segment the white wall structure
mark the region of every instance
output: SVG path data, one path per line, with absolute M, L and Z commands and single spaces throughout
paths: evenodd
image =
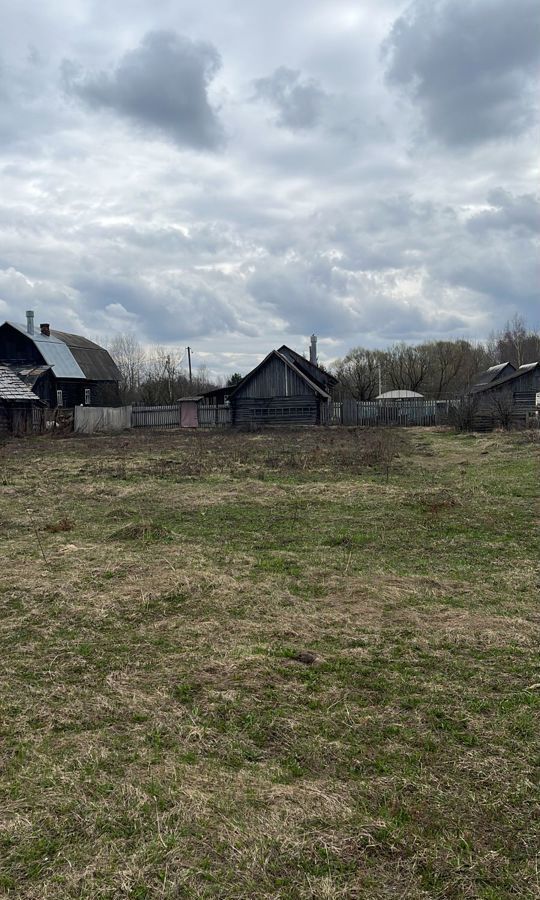
M 118 407 L 92 407 L 76 406 L 74 409 L 74 432 L 89 434 L 96 433 L 119 432 L 132 427 L 132 406 Z

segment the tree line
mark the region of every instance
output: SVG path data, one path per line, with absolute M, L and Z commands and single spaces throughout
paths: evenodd
M 481 371 L 495 364 L 508 361 L 517 366 L 540 359 L 540 332 L 530 329 L 521 317 L 517 316 L 487 341 L 474 343 L 466 340 L 430 341 L 415 345 L 400 342 L 385 350 L 375 350 L 362 347 L 354 348 L 331 367 L 339 382 L 335 394 L 337 400 L 347 396 L 360 400 L 372 400 L 381 392 L 396 389 L 414 390 L 432 399 L 443 399 L 463 394 Z M 121 373 L 121 394 L 123 402 L 156 405 L 172 403 L 184 396 L 198 395 L 213 388 L 236 385 L 242 377 L 238 372 L 228 378 L 211 376 L 205 364 L 195 368 L 190 381 L 185 358 L 181 351 L 162 347 L 146 348 L 130 333 L 116 336 L 109 345 L 109 349 Z
M 540 331 L 531 330 L 520 316 L 515 316 L 501 331 L 492 335 L 487 341 L 474 343 L 466 340 L 430 341 L 414 345 L 400 342 L 385 350 L 374 350 L 357 346 L 333 366 L 333 373 L 339 380 L 338 397 L 352 397 L 359 400 L 370 400 L 376 398 L 380 392 L 402 389 L 415 391 L 433 399 L 444 399 L 459 396 L 466 392 L 478 374 L 493 365 L 510 361 L 516 368 L 528 362 L 534 362 L 540 360 Z
M 219 379 L 212 378 L 204 364 L 195 368 L 190 379 L 184 354 L 180 350 L 158 346 L 146 349 L 132 333 L 124 333 L 116 336 L 110 343 L 108 348 L 121 373 L 120 390 L 122 401 L 127 404 L 140 403 L 147 405 L 166 405 L 172 403 L 185 396 L 198 395 L 218 385 Z

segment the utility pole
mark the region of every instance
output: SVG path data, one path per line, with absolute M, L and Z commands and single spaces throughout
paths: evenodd
M 169 402 L 172 402 L 172 387 L 171 364 L 171 359 L 170 354 L 167 354 L 165 366 L 167 372 L 168 390 Z
M 382 376 L 381 365 L 379 362 L 378 367 L 378 375 L 379 391 L 379 395 L 382 394 Z
M 191 386 L 192 383 L 192 371 L 191 356 L 192 350 L 189 346 L 186 348 L 188 356 L 189 376 L 189 380 Z

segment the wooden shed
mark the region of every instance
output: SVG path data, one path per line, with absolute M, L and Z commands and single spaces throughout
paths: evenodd
M 534 362 L 520 366 L 517 370 L 509 364 L 505 364 L 496 378 L 478 382 L 471 388 L 470 395 L 475 399 L 475 414 L 478 424 L 484 427 L 493 427 L 499 424 L 525 425 L 527 413 L 533 412 L 536 407 L 536 398 L 540 391 L 540 362 Z
M 333 376 L 284 345 L 278 350 L 272 350 L 262 362 L 247 375 L 229 395 L 232 425 L 315 425 L 325 421 L 325 412 L 331 397 L 331 387 L 338 382 Z
M 34 424 L 34 409 L 39 408 L 43 405 L 38 396 L 25 385 L 23 381 L 7 367 L 0 365 L 0 433 L 17 434 L 32 433 Z

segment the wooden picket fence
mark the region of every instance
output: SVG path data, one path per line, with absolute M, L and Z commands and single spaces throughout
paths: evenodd
M 131 423 L 134 428 L 142 427 L 151 428 L 180 428 L 180 408 L 179 404 L 172 404 L 163 406 L 133 406 L 132 411 Z
M 322 424 L 354 426 L 433 426 L 447 423 L 451 402 L 421 399 L 412 400 L 357 401 L 353 399 L 346 399 L 342 401 L 329 404 Z

